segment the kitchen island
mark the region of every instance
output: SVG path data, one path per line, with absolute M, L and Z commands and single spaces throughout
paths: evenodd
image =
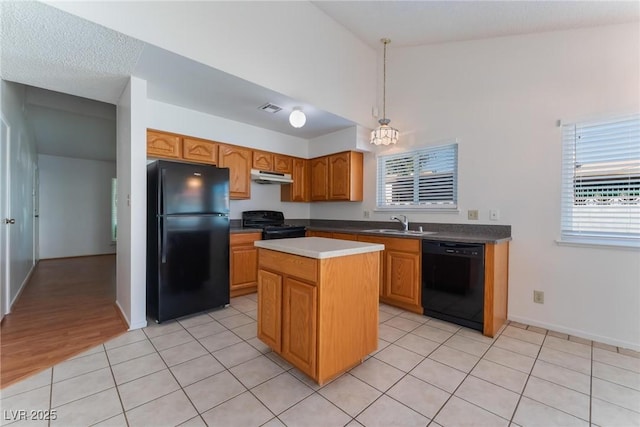
M 377 349 L 378 333 L 378 299 L 380 284 L 380 251 L 384 250 L 384 245 L 371 243 L 314 237 L 255 241 L 254 245 L 258 248 L 258 337 L 282 357 L 321 385 L 359 363 L 369 354 Z

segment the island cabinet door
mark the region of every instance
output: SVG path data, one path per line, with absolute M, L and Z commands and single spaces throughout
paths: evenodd
M 386 252 L 386 279 L 384 283 L 384 295 L 389 298 L 399 302 L 416 306 L 420 305 L 419 283 L 420 255 L 403 252 L 398 252 L 390 250 Z
M 283 302 L 283 326 L 282 355 L 299 369 L 311 377 L 316 379 L 316 333 L 317 291 L 316 287 L 286 276 L 284 285 Z
M 282 276 L 265 270 L 258 270 L 258 338 L 261 340 L 275 351 L 280 353 L 282 349 Z

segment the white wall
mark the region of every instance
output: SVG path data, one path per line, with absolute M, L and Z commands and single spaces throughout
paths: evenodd
M 304 1 L 286 2 L 154 2 L 151 8 L 147 2 L 59 2 L 47 1 L 51 5 L 143 41 L 169 50 L 317 107 L 369 127 L 376 124 L 370 110 L 376 103 L 377 84 L 375 71 L 377 64 L 376 52 L 309 2 Z M 166 31 L 173 27 L 177 31 Z
M 3 313 L 8 314 L 7 302 L 12 305 L 30 275 L 35 263 L 34 254 L 34 205 L 33 201 L 34 181 L 34 172 L 37 166 L 36 145 L 24 113 L 24 105 L 26 94 L 26 86 L 1 80 L 1 102 L 2 114 L 9 128 L 10 160 L 10 199 L 8 205 L 9 217 L 15 219 L 16 223 L 7 227 L 9 234 L 9 247 L 8 264 L 10 280 L 8 284 L 9 290 L 2 295 L 8 295 L 8 301 L 3 301 Z
M 640 110 L 640 31 L 634 24 L 400 49 L 396 48 L 389 64 L 388 93 L 393 95 L 387 109 L 392 122 L 401 132 L 400 145 L 391 150 L 402 150 L 459 137 L 459 214 L 409 214 L 410 221 L 467 223 L 467 209 L 479 209 L 480 223 L 511 224 L 513 238 L 510 254 L 509 318 L 531 324 L 629 348 L 640 349 L 640 252 L 617 249 L 558 246 L 555 242 L 560 230 L 561 135 L 557 122 Z M 328 203 L 312 206 L 312 218 L 362 218 L 362 210 L 375 207 L 375 156 L 365 154 L 365 201 L 361 204 L 340 204 L 336 210 Z M 532 303 L 533 289 L 545 291 L 545 305 Z M 500 209 L 501 217 L 496 223 L 488 220 L 489 209 Z M 373 219 L 388 219 L 387 214 L 374 214 Z
M 308 157 L 309 145 L 307 140 L 256 127 L 215 116 L 152 100 L 147 100 L 148 116 L 147 127 L 221 142 L 305 158 Z M 251 182 L 251 200 L 232 200 L 230 204 L 230 219 L 240 219 L 242 211 L 257 209 L 282 210 L 286 218 L 309 218 L 310 208 L 308 203 L 280 203 L 280 185 L 265 185 Z
M 38 159 L 40 177 L 39 181 L 40 221 L 39 246 L 41 258 L 55 258 L 116 253 L 115 243 L 111 239 L 111 182 L 116 176 L 116 162 L 81 159 L 45 155 L 39 154 Z
M 118 189 L 118 229 L 117 274 L 117 292 L 116 301 L 132 330 L 146 326 L 146 152 L 146 117 L 147 113 L 146 96 L 146 81 L 132 77 L 117 105 L 117 167 Z

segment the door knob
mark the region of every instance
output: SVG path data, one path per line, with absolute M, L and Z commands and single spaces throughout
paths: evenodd
M 5 224 L 15 224 L 15 219 L 11 218 L 12 219 L 6 218 L 5 219 Z

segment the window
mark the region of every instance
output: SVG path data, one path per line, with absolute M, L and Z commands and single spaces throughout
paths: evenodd
M 446 209 L 452 210 L 457 208 L 457 144 L 450 144 L 441 146 L 424 148 L 414 151 L 382 156 L 378 157 L 377 205 L 378 209 L 400 210 L 407 209 L 439 210 Z
M 562 130 L 563 147 L 561 241 L 583 243 L 607 244 L 625 246 L 640 246 L 640 114 L 606 120 L 563 125 Z

